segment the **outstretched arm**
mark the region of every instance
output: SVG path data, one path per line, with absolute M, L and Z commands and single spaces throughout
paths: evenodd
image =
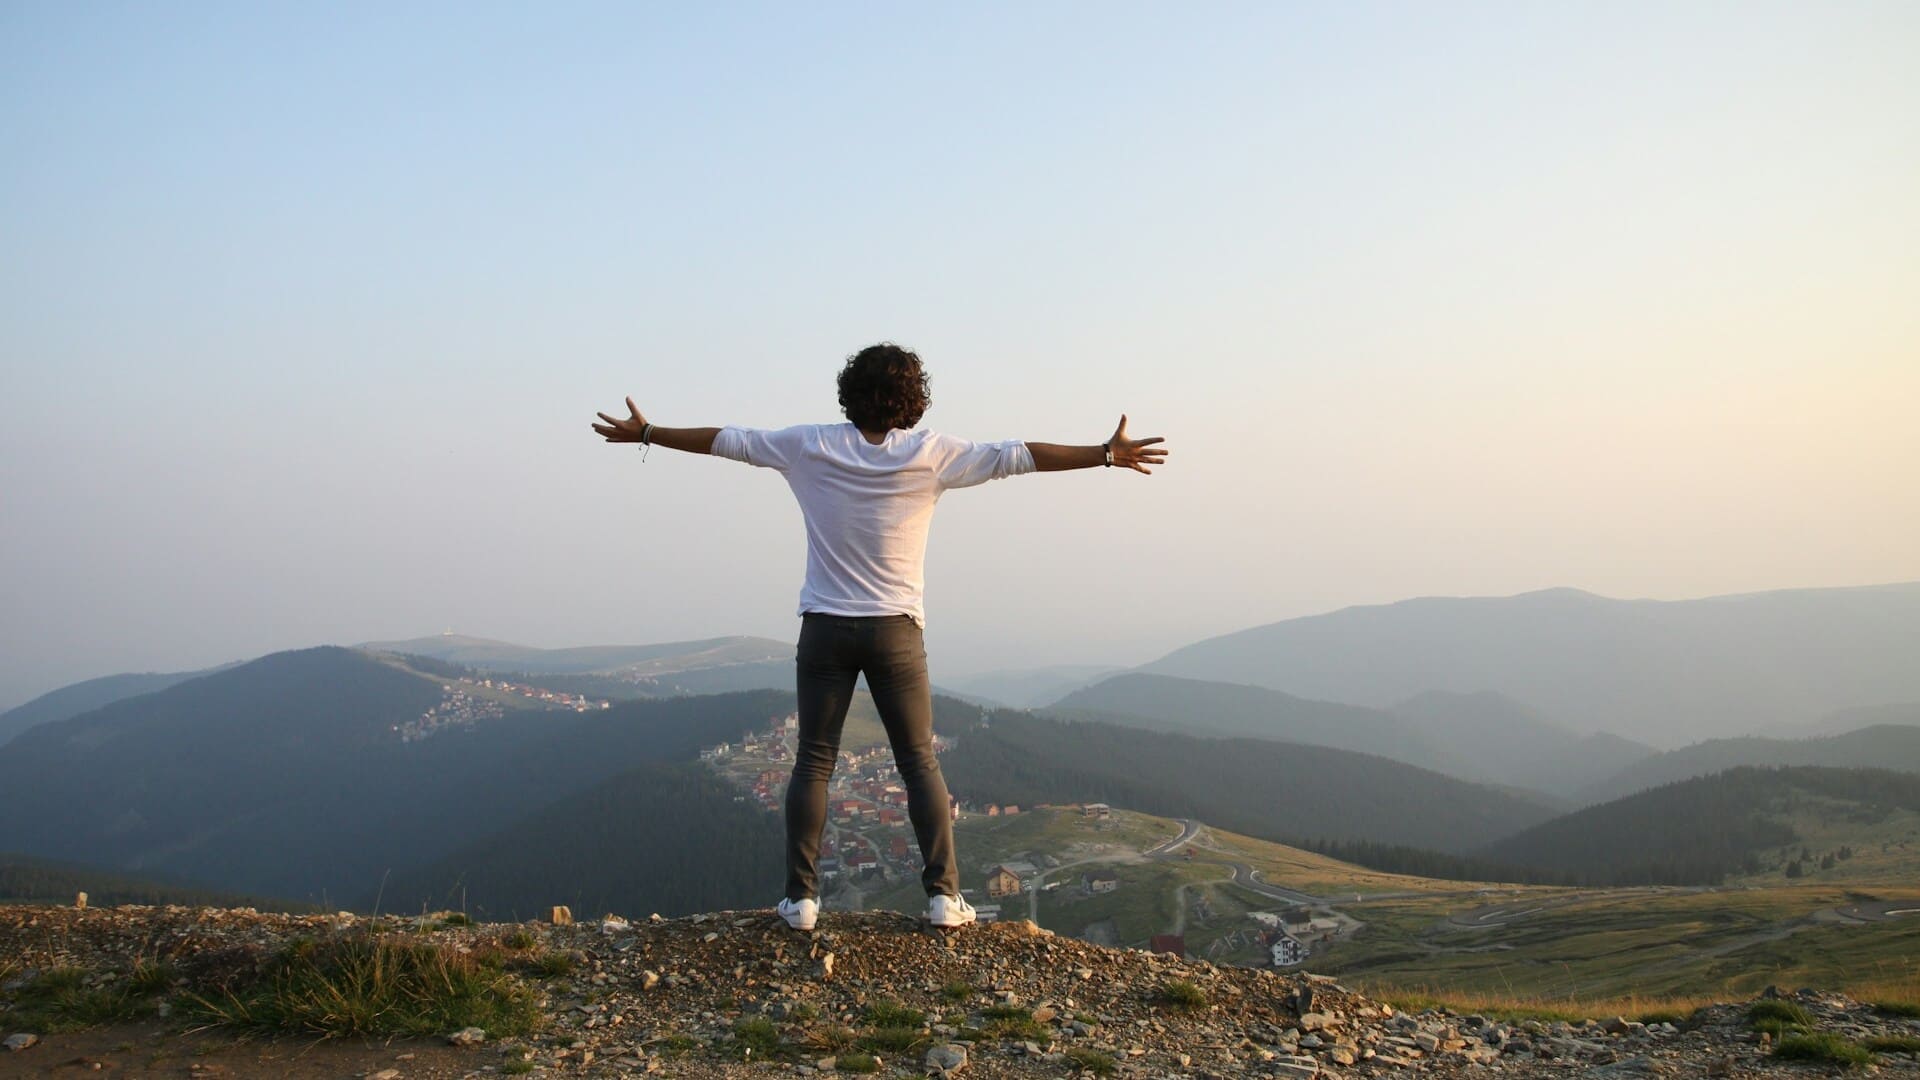
M 1031 442 L 1025 443 L 1033 458 L 1036 471 L 1059 471 L 1103 466 L 1108 464 L 1130 468 L 1143 473 L 1152 473 L 1147 466 L 1163 464 L 1167 451 L 1154 445 L 1165 441 L 1160 437 L 1133 440 L 1126 436 L 1127 417 L 1123 415 L 1110 441 L 1103 445 L 1078 446 Z
M 617 419 L 605 413 L 596 414 L 606 423 L 595 423 L 590 426 L 609 443 L 627 443 L 636 444 L 644 442 L 690 453 L 709 454 L 720 429 L 715 427 L 689 428 L 670 428 L 648 424 L 629 396 L 625 401 L 630 413 L 630 418 Z

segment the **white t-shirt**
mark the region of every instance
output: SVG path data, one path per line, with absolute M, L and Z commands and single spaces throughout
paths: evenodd
M 870 444 L 853 424 L 804 425 L 778 430 L 723 427 L 711 447 L 715 455 L 782 472 L 802 508 L 808 539 L 808 563 L 798 611 L 853 616 L 908 615 L 924 627 L 924 566 L 928 529 L 936 502 L 945 491 L 1035 470 L 1033 456 L 1023 441 L 976 443 L 924 430 L 891 430 L 881 444 Z

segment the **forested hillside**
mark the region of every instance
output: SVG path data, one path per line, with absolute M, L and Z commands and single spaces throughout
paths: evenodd
M 485 919 L 511 921 L 546 913 L 553 904 L 566 904 L 582 919 L 610 912 L 630 917 L 767 906 L 779 897 L 784 884 L 784 828 L 780 817 L 739 799 L 739 790 L 697 764 L 641 765 L 555 803 L 520 822 L 417 869 L 396 873 L 383 889 L 360 898 L 359 906 L 369 910 L 378 901 L 386 910 L 457 909 Z
M 86 893 L 89 905 L 108 906 L 123 904 L 171 904 L 231 907 L 246 906 L 278 911 L 304 911 L 305 906 L 270 897 L 258 897 L 185 886 L 101 870 L 66 862 L 0 853 L 0 903 L 74 904 L 78 893 Z
M 1328 748 L 1253 739 L 1212 739 L 997 711 L 983 724 L 980 711 L 949 707 L 948 715 L 959 744 L 942 758 L 951 785 L 975 801 L 1022 804 L 1097 801 L 1170 817 L 1194 817 L 1235 832 L 1289 843 L 1308 838 L 1373 840 L 1458 852 L 1543 821 L 1552 814 L 1545 806 L 1507 793 L 1379 757 Z
M 1882 770 L 1797 767 L 1793 768 L 1741 768 L 1671 784 L 1570 814 L 1485 846 L 1482 853 L 1491 858 L 1556 872 L 1584 884 L 1717 884 L 1734 874 L 1758 871 L 1761 852 L 1797 840 L 1791 821 L 1799 799 L 1809 796 L 1851 804 L 1865 821 L 1894 809 L 1920 810 L 1920 775 Z
M 202 672 L 180 672 L 176 673 L 135 673 L 112 675 L 76 683 L 50 692 L 0 714 L 0 745 L 4 745 L 23 732 L 41 724 L 67 719 L 121 700 L 161 690 L 206 673 Z
M 791 694 L 769 691 L 629 703 L 597 711 L 513 711 L 416 741 L 403 741 L 395 731 L 444 699 L 440 682 L 351 649 L 316 649 L 273 656 L 33 730 L 0 752 L 0 848 L 202 883 L 211 888 L 335 903 L 373 888 L 388 870 L 418 865 L 641 763 L 691 759 L 700 747 L 731 739 L 791 709 Z

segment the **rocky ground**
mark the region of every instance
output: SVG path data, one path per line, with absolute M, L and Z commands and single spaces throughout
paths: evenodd
M 547 1024 L 531 1036 L 450 1047 L 444 1041 L 234 1040 L 218 1031 L 181 1034 L 178 1019 L 67 1034 L 0 1031 L 18 1049 L 0 1050 L 0 1076 L 96 1071 L 131 1076 L 372 1076 L 392 1080 L 508 1074 L 735 1078 L 851 1072 L 878 1063 L 877 1074 L 1009 1078 L 1113 1075 L 1123 1077 L 1800 1077 L 1839 1074 L 1839 1066 L 1782 1061 L 1749 1022 L 1749 1003 L 1713 1006 L 1678 1024 L 1509 1022 L 1440 1012 L 1400 1013 L 1320 977 L 1235 968 L 1092 945 L 1015 923 L 934 932 L 919 920 L 893 913 L 826 914 L 815 934 L 794 933 L 767 910 L 572 925 L 448 926 L 437 920 L 282 915 L 217 909 L 0 907 L 0 1009 L 42 970 L 75 966 L 105 985 L 143 961 L 166 960 L 184 988 L 217 981 L 298 939 L 380 932 L 424 935 L 452 950 L 515 949 L 550 961 L 522 975 L 538 989 Z M 1920 1019 L 1887 1016 L 1843 997 L 1802 990 L 1785 996 L 1812 1016 L 1816 1029 L 1853 1039 L 1920 1037 Z M 1885 1051 L 1870 1069 L 1883 1076 L 1920 1076 L 1920 1055 Z

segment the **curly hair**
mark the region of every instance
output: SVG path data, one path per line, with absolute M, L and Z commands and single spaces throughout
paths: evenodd
M 883 342 L 863 349 L 848 358 L 838 377 L 838 401 L 848 420 L 863 431 L 882 432 L 894 429 L 912 430 L 931 404 L 930 381 L 916 353 L 889 342 Z

